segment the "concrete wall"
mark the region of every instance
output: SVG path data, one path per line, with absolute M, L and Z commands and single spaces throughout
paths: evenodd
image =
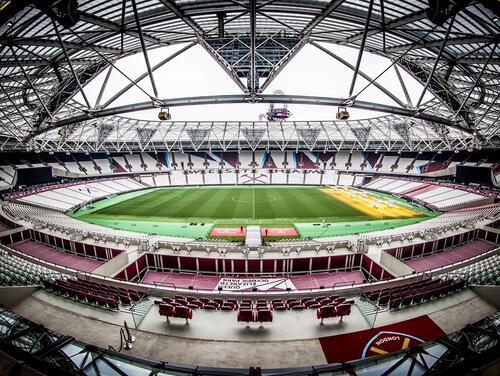
M 127 251 L 125 251 L 120 254 L 107 261 L 92 272 L 93 274 L 97 274 L 103 276 L 111 276 L 113 275 L 129 263 L 129 256 Z
M 395 276 L 402 276 L 414 273 L 413 269 L 401 261 L 386 252 L 382 251 L 380 254 L 380 260 L 379 262 L 382 266 L 395 274 Z
M 38 290 L 39 286 L 0 286 L 0 304 L 10 309 L 16 305 L 29 296 L 31 296 L 34 292 Z
M 498 309 L 500 309 L 500 286 L 492 286 L 472 285 L 474 286 L 469 286 L 473 291 L 477 293 L 480 297 L 497 308 Z

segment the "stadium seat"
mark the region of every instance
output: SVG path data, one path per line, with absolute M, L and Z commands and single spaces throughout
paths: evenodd
M 328 318 L 335 317 L 336 315 L 336 307 L 333 305 L 326 305 L 328 306 L 324 306 L 317 309 L 316 314 L 317 318 L 321 320 L 320 324 L 323 325 L 323 319 Z
M 346 303 L 342 303 L 336 307 L 336 315 L 339 316 L 340 316 L 340 321 L 341 323 L 344 316 L 348 316 L 351 312 L 351 304 Z
M 245 322 L 249 323 L 254 321 L 255 315 L 253 310 L 247 309 L 239 309 L 237 315 L 237 321 L 240 322 Z
M 192 319 L 192 309 L 188 307 L 184 306 L 176 306 L 178 307 L 174 307 L 173 317 L 182 318 L 186 319 L 186 324 L 189 324 L 188 319 Z
M 267 309 L 265 310 L 258 310 L 257 312 L 256 321 L 263 323 L 264 322 L 272 322 L 273 320 L 273 314 L 271 310 Z

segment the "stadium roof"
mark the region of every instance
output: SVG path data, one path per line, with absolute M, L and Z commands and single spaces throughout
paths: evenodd
M 2 117 L 0 128 L 4 149 L 26 147 L 55 150 L 84 150 L 88 142 L 94 142 L 94 151 L 109 137 L 116 133 L 116 142 L 139 142 L 145 133 L 137 129 L 171 129 L 177 132 L 163 135 L 163 141 L 175 138 L 181 126 L 187 137 L 202 137 L 186 130 L 200 127 L 168 122 L 142 122 L 119 115 L 144 109 L 187 105 L 256 102 L 268 103 L 277 102 L 353 107 L 389 113 L 384 119 L 349 122 L 332 122 L 322 134 L 333 142 L 345 140 L 347 135 L 353 135 L 363 149 L 367 146 L 363 134 L 390 144 L 395 136 L 407 143 L 400 148 L 407 149 L 424 139 L 426 144 L 445 149 L 498 146 L 500 109 L 499 40 L 498 2 L 492 1 L 432 1 L 428 3 L 448 3 L 448 7 L 441 13 L 430 10 L 427 1 L 407 0 L 336 0 L 330 1 L 286 0 L 200 0 L 109 0 L 79 1 L 77 11 L 72 0 L 47 1 L 27 0 L 18 2 L 0 1 L 0 113 Z M 342 98 L 293 95 L 280 96 L 265 93 L 265 89 L 306 43 L 317 47 L 352 70 L 351 88 Z M 240 88 L 241 94 L 180 98 L 160 98 L 154 71 L 196 44 L 202 46 L 218 63 Z M 121 71 L 115 62 L 120 58 L 138 53 L 144 55 L 144 73 L 138 77 L 127 77 L 129 88 L 137 88 L 147 94 L 149 101 L 117 106 L 110 100 L 91 103 L 85 94 L 85 85 L 102 72 Z M 390 58 L 393 65 L 386 68 L 404 70 L 424 86 L 416 104 L 406 95 L 402 98 L 377 80 L 383 74 L 371 77 L 360 69 L 364 51 Z M 356 83 L 362 78 L 391 98 L 395 105 L 358 100 L 361 91 Z M 182 44 L 181 50 L 153 65 L 148 57 L 153 48 Z M 351 64 L 323 45 L 335 44 L 358 49 L 356 64 Z M 243 128 L 269 128 L 273 125 L 260 123 Z M 142 79 L 150 79 L 147 89 L 138 84 Z M 404 75 L 399 75 L 401 88 L 406 92 Z M 298 136 L 303 126 L 291 124 Z M 432 100 L 423 100 L 427 91 L 433 94 Z M 127 91 L 120 90 L 112 98 L 118 98 Z M 82 102 L 75 100 L 77 94 L 83 98 Z M 101 92 L 107 87 L 104 79 Z M 311 131 L 319 138 L 320 131 Z M 350 129 L 343 133 L 338 127 Z

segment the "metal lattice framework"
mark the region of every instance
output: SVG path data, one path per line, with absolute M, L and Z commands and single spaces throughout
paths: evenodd
M 390 145 L 396 140 L 411 149 L 420 142 L 446 147 L 498 147 L 500 128 L 499 24 L 497 10 L 489 1 L 464 1 L 464 6 L 438 26 L 428 19 L 428 2 L 418 0 L 280 0 L 199 0 L 80 0 L 78 10 L 79 21 L 72 27 L 65 27 L 34 6 L 28 5 L 0 27 L 0 130 L 4 149 L 32 147 L 80 150 L 90 142 L 89 128 L 101 129 L 104 122 L 114 128 L 100 145 L 113 141 L 142 149 L 160 139 L 165 146 L 186 130 L 180 123 L 141 122 L 117 115 L 156 107 L 222 103 L 275 102 L 336 106 L 345 105 L 393 114 L 383 119 L 365 121 L 378 124 L 396 120 L 409 126 L 401 138 L 402 128 L 379 134 L 371 125 L 352 122 L 331 123 L 331 128 L 371 128 L 368 141 L 361 148 L 371 147 L 374 143 Z M 276 97 L 262 92 L 306 43 L 314 46 L 353 71 L 349 91 L 341 98 L 332 98 L 290 95 Z M 202 46 L 237 84 L 243 94 L 190 98 L 159 98 L 155 71 L 196 44 Z M 371 77 L 360 69 L 364 51 L 387 57 L 392 63 L 377 76 Z M 129 78 L 115 63 L 120 58 L 139 53 L 144 56 L 144 74 Z M 102 98 L 112 71 L 120 72 L 129 84 L 103 103 Z M 148 52 L 155 48 L 183 43 L 180 50 L 151 66 Z M 137 88 L 147 95 L 150 101 L 117 106 L 113 103 L 132 88 Z M 388 70 L 395 70 L 405 97 L 401 98 L 377 79 Z M 86 83 L 108 69 L 96 102 L 92 104 L 85 92 Z M 401 70 L 409 73 L 424 86 L 417 102 L 412 103 Z M 369 87 L 375 87 L 391 100 L 391 105 L 362 101 L 357 98 Z M 325 47 L 328 43 L 357 48 L 356 64 L 352 64 Z M 352 129 L 340 132 L 337 138 L 326 126 L 315 143 L 326 137 L 332 144 L 345 142 Z M 148 142 L 138 128 L 159 127 Z M 360 76 L 369 82 L 360 91 L 356 82 Z M 208 146 L 217 133 L 218 124 L 213 124 Z M 284 130 L 275 142 L 283 144 L 287 135 Z M 63 128 L 57 140 L 51 130 Z M 426 92 L 433 93 L 433 99 L 424 101 Z M 149 89 L 143 89 L 142 80 L 149 80 Z M 295 128 L 295 124 L 277 126 L 278 131 L 284 127 Z M 227 134 L 217 141 L 228 144 Z M 268 135 L 274 132 L 269 125 L 265 126 Z M 419 126 L 424 126 L 426 135 L 420 134 Z M 240 126 L 229 124 L 229 128 L 240 130 Z M 74 100 L 78 93 L 83 101 Z
M 343 149 L 357 150 L 416 151 L 461 150 L 472 149 L 476 141 L 463 131 L 451 128 L 443 135 L 441 126 L 434 127 L 426 121 L 398 115 L 389 115 L 376 118 L 343 122 L 325 121 L 272 123 L 266 122 L 168 122 L 135 120 L 117 116 L 108 117 L 105 122 L 101 119 L 94 119 L 81 124 L 75 129 L 65 132 L 60 132 L 67 127 L 48 131 L 40 138 L 33 139 L 27 149 L 34 151 L 97 152 L 170 151 L 181 150 L 196 151 L 203 149 L 229 151 L 265 149 L 283 150 L 287 149 L 327 151 L 335 151 Z M 3 144 L 4 148 L 22 148 L 24 144 L 14 142 L 9 145 Z M 401 134 L 401 127 L 412 130 L 406 134 Z M 148 130 L 148 139 L 144 138 L 144 130 Z M 60 136 L 71 131 L 71 137 Z M 138 138 L 139 130 L 143 135 Z

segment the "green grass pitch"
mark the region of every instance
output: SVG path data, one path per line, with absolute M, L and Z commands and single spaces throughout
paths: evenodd
M 268 227 L 277 226 L 289 227 L 296 226 L 303 236 L 307 236 L 309 232 L 315 236 L 330 236 L 330 231 L 324 231 L 312 226 L 319 223 L 327 223 L 336 224 L 337 231 L 340 223 L 355 223 L 359 224 L 373 220 L 370 216 L 355 208 L 322 192 L 319 187 L 303 186 L 205 186 L 201 187 L 158 188 L 128 193 L 99 201 L 88 207 L 69 214 L 82 220 L 114 228 L 176 236 L 206 237 L 213 226 L 226 227 L 255 224 Z M 426 218 L 433 214 L 427 209 L 404 203 L 417 210 L 423 215 L 411 219 L 410 224 Z M 394 226 L 395 218 L 385 220 L 385 227 Z M 374 230 L 381 226 L 376 226 L 366 230 Z M 378 218 L 378 223 L 385 218 Z

